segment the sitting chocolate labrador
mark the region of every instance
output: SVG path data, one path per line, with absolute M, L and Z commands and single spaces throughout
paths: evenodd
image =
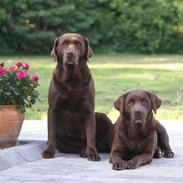
M 53 77 L 50 86 L 48 99 L 49 103 L 48 116 L 48 143 L 47 147 L 42 154 L 44 158 L 53 158 L 55 153 L 55 147 L 61 152 L 68 153 L 79 153 L 83 157 L 87 157 L 89 160 L 96 161 L 100 160 L 100 156 L 98 155 L 97 150 L 101 152 L 106 151 L 110 152 L 112 131 L 112 123 L 106 115 L 102 113 L 94 113 L 95 99 L 95 94 L 94 83 L 91 74 L 87 65 L 87 60 L 92 56 L 93 52 L 90 47 L 88 39 L 79 34 L 73 33 L 67 33 L 56 39 L 51 53 L 57 62 L 57 65 L 53 73 Z
M 169 145 L 169 139 L 167 133 L 165 129 L 158 121 L 154 119 L 152 111 L 156 112 L 156 110 L 161 106 L 161 100 L 155 95 L 149 92 L 141 90 L 135 90 L 120 96 L 114 103 L 115 108 L 120 111 L 120 116 L 114 126 L 114 130 L 112 148 L 110 156 L 110 161 L 113 165 L 113 170 L 134 169 L 142 165 L 150 163 L 154 157 L 160 157 L 162 152 L 166 158 L 172 158 L 174 155 Z

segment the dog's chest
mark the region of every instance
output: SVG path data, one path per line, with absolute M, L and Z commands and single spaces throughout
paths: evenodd
M 57 104 L 57 108 L 55 109 L 56 119 L 56 128 L 57 134 L 59 134 L 63 136 L 77 137 L 82 136 L 82 137 L 85 136 L 85 120 L 84 122 L 85 117 L 84 100 L 83 98 L 78 98 L 80 99 L 73 98 L 75 99 L 59 99 L 58 103 Z
M 65 98 L 61 97 L 57 97 L 57 99 L 55 103 L 56 109 L 58 112 L 62 113 L 66 111 L 69 113 L 69 112 L 73 113 L 77 113 L 78 111 L 78 113 L 83 110 L 84 110 L 84 106 L 86 102 L 86 101 L 85 97 L 81 96 L 79 96 L 75 95 L 77 96 L 72 96 Z
M 145 147 L 147 142 L 141 139 L 128 139 L 128 141 L 126 142 L 128 149 L 132 152 L 138 152 L 142 151 Z
M 82 126 L 86 126 L 84 124 L 84 115 L 81 111 L 81 113 L 76 110 L 62 110 L 58 112 L 56 116 L 57 116 L 57 122 L 56 120 L 57 125 L 59 125 L 64 129 L 68 128 L 68 129 L 72 128 L 71 129 L 77 128 L 75 129 L 82 128 Z

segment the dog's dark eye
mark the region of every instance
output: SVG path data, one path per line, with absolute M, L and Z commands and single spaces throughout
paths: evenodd
M 69 42 L 68 41 L 64 41 L 60 43 L 62 44 L 60 45 L 65 46 L 69 44 Z
M 81 46 L 81 43 L 79 41 L 75 41 L 74 44 L 77 46 Z
M 146 99 L 142 98 L 141 101 L 143 104 L 147 104 L 148 102 Z
M 136 101 L 132 99 L 128 101 L 129 106 L 130 105 L 133 105 L 135 102 Z

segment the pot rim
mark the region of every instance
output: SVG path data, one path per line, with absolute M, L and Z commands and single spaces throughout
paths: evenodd
M 6 105 L 0 105 L 0 109 L 3 108 L 18 108 L 17 105 L 13 104 L 12 105 L 10 104 Z

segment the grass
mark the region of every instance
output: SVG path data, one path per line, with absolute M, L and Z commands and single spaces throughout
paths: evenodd
M 158 95 L 162 99 L 163 103 L 157 114 L 158 119 L 183 119 L 183 83 L 182 85 L 183 77 L 183 56 L 179 55 L 129 55 L 125 54 L 123 55 L 96 55 L 90 60 L 89 65 L 95 82 L 96 94 L 96 111 L 104 112 L 108 114 L 111 119 L 115 121 L 118 115 L 118 111 L 113 108 L 113 101 L 121 94 L 133 89 L 143 89 L 151 91 Z M 14 56 L 12 57 L 1 57 L 0 60 L 6 62 L 4 63 L 13 64 L 18 58 L 28 62 L 34 72 L 38 73 L 40 77 L 40 85 L 39 89 L 41 102 L 37 102 L 32 109 L 28 109 L 26 113 L 26 119 L 46 119 L 48 106 L 47 101 L 47 97 L 48 89 L 52 74 L 55 64 L 50 56 Z

